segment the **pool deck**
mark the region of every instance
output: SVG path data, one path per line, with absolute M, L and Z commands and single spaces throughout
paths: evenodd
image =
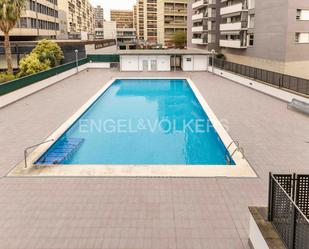
M 287 109 L 286 103 L 230 81 L 207 73 L 160 73 L 159 76 L 185 76 L 191 78 L 219 119 L 225 119 L 229 125 L 228 133 L 244 147 L 247 158 L 259 177 L 251 179 L 247 178 L 47 178 L 8 178 L 4 176 L 23 159 L 23 149 L 44 140 L 101 88 L 103 83 L 116 76 L 158 76 L 158 73 L 122 73 L 110 70 L 91 70 L 82 72 L 8 106 L 0 109 L 0 176 L 0 228 L 0 249 L 23 249 L 108 248 L 138 249 L 199 248 L 229 249 L 248 248 L 249 206 L 267 205 L 268 171 L 286 173 L 290 172 L 309 173 L 309 117 Z

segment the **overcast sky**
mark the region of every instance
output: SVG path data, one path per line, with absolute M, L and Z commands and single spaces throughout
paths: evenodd
M 131 9 L 133 10 L 132 6 L 136 3 L 136 0 L 90 0 L 90 1 L 94 7 L 98 5 L 101 5 L 104 9 L 104 17 L 106 20 L 110 20 L 110 9 Z

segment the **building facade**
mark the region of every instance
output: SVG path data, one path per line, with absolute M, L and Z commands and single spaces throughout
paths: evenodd
M 158 40 L 157 33 L 157 0 L 137 0 L 136 5 L 136 25 L 137 37 L 140 44 L 147 44 L 145 43 L 152 44 L 157 43 L 157 38 Z
M 200 0 L 196 1 L 190 1 L 188 13 L 189 22 L 188 23 L 188 46 L 204 48 L 208 50 L 214 49 L 218 52 L 222 52 L 226 57 L 228 61 L 277 72 L 305 78 L 309 78 L 309 72 L 305 69 L 309 67 L 309 26 L 309 2 L 306 0 L 289 0 L 285 1 L 271 0 L 224 0 L 220 1 L 208 0 Z M 215 23 L 213 32 L 215 39 L 209 39 L 209 20 L 207 27 L 204 26 L 209 15 L 210 1 L 217 16 L 213 19 Z
M 10 39 L 15 41 L 22 40 L 37 40 L 42 38 L 46 38 L 55 39 L 59 32 L 59 21 L 58 4 L 57 0 L 28 0 L 23 11 L 22 12 L 21 17 L 15 28 L 10 32 Z M 3 36 L 2 32 L 0 32 L 0 35 Z
M 99 5 L 98 6 L 94 8 L 95 16 L 95 28 L 103 28 L 104 16 L 104 12 L 103 8 Z
M 144 29 L 144 0 L 137 0 L 136 7 L 137 8 L 136 15 L 137 37 L 137 39 L 141 42 L 145 40 Z
M 117 42 L 118 47 L 121 49 L 125 49 L 136 48 L 137 40 L 136 42 L 137 37 L 136 30 L 134 26 L 136 26 L 134 19 L 137 19 L 134 15 L 134 8 L 133 11 L 127 10 L 111 10 L 110 14 L 111 18 L 111 22 L 112 21 L 116 22 Z
M 187 33 L 187 6 L 188 0 L 158 0 L 157 5 L 157 20 L 158 18 L 157 30 L 158 42 L 163 45 L 167 47 L 174 47 L 173 37 L 176 32 L 183 32 Z
M 66 1 L 58 1 L 59 9 L 66 15 L 67 25 L 67 30 L 69 39 L 83 39 L 81 40 L 93 39 L 94 35 L 95 25 L 95 11 L 94 9 L 88 0 L 68 0 Z
M 219 48 L 219 32 L 220 20 L 220 8 L 221 0 L 204 0 L 194 1 L 190 0 L 188 4 L 188 30 L 187 41 L 188 47 L 192 47 L 204 49 L 211 51 L 214 48 L 217 52 Z

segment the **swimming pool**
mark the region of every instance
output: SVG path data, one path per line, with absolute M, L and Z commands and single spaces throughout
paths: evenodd
M 235 164 L 209 119 L 193 92 L 186 79 L 119 79 L 114 82 L 76 121 L 36 163 L 41 164 L 112 164 L 116 165 L 131 164 L 137 165 L 144 164 L 160 165 L 164 164 L 177 165 L 231 165 Z
M 242 153 L 227 132 L 225 128 L 213 112 L 192 80 L 188 78 L 164 77 L 159 79 L 154 77 L 143 78 L 131 77 L 117 77 L 103 84 L 102 88 L 42 143 L 11 171 L 8 176 L 25 176 L 86 177 L 90 176 L 97 177 L 213 177 L 256 177 L 255 173 Z

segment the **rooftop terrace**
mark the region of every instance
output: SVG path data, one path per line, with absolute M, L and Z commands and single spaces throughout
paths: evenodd
M 267 206 L 268 172 L 308 172 L 309 152 L 309 120 L 307 116 L 287 109 L 286 103 L 282 101 L 209 73 L 160 73 L 159 76 L 187 76 L 193 80 L 218 118 L 227 120 L 229 128 L 228 133 L 244 147 L 246 156 L 259 178 L 83 178 L 7 178 L 7 173 L 18 163 L 23 160 L 23 150 L 28 146 L 44 140 L 66 120 L 107 82 L 113 77 L 122 76 L 136 76 L 136 73 L 122 73 L 109 70 L 92 69 L 80 73 L 0 109 L 0 176 L 0 248 L 14 249 L 31 248 L 46 248 L 51 249 L 62 248 L 124 248 L 145 249 L 188 248 L 241 249 L 248 248 L 249 206 Z M 138 73 L 138 76 L 158 76 L 158 73 Z

